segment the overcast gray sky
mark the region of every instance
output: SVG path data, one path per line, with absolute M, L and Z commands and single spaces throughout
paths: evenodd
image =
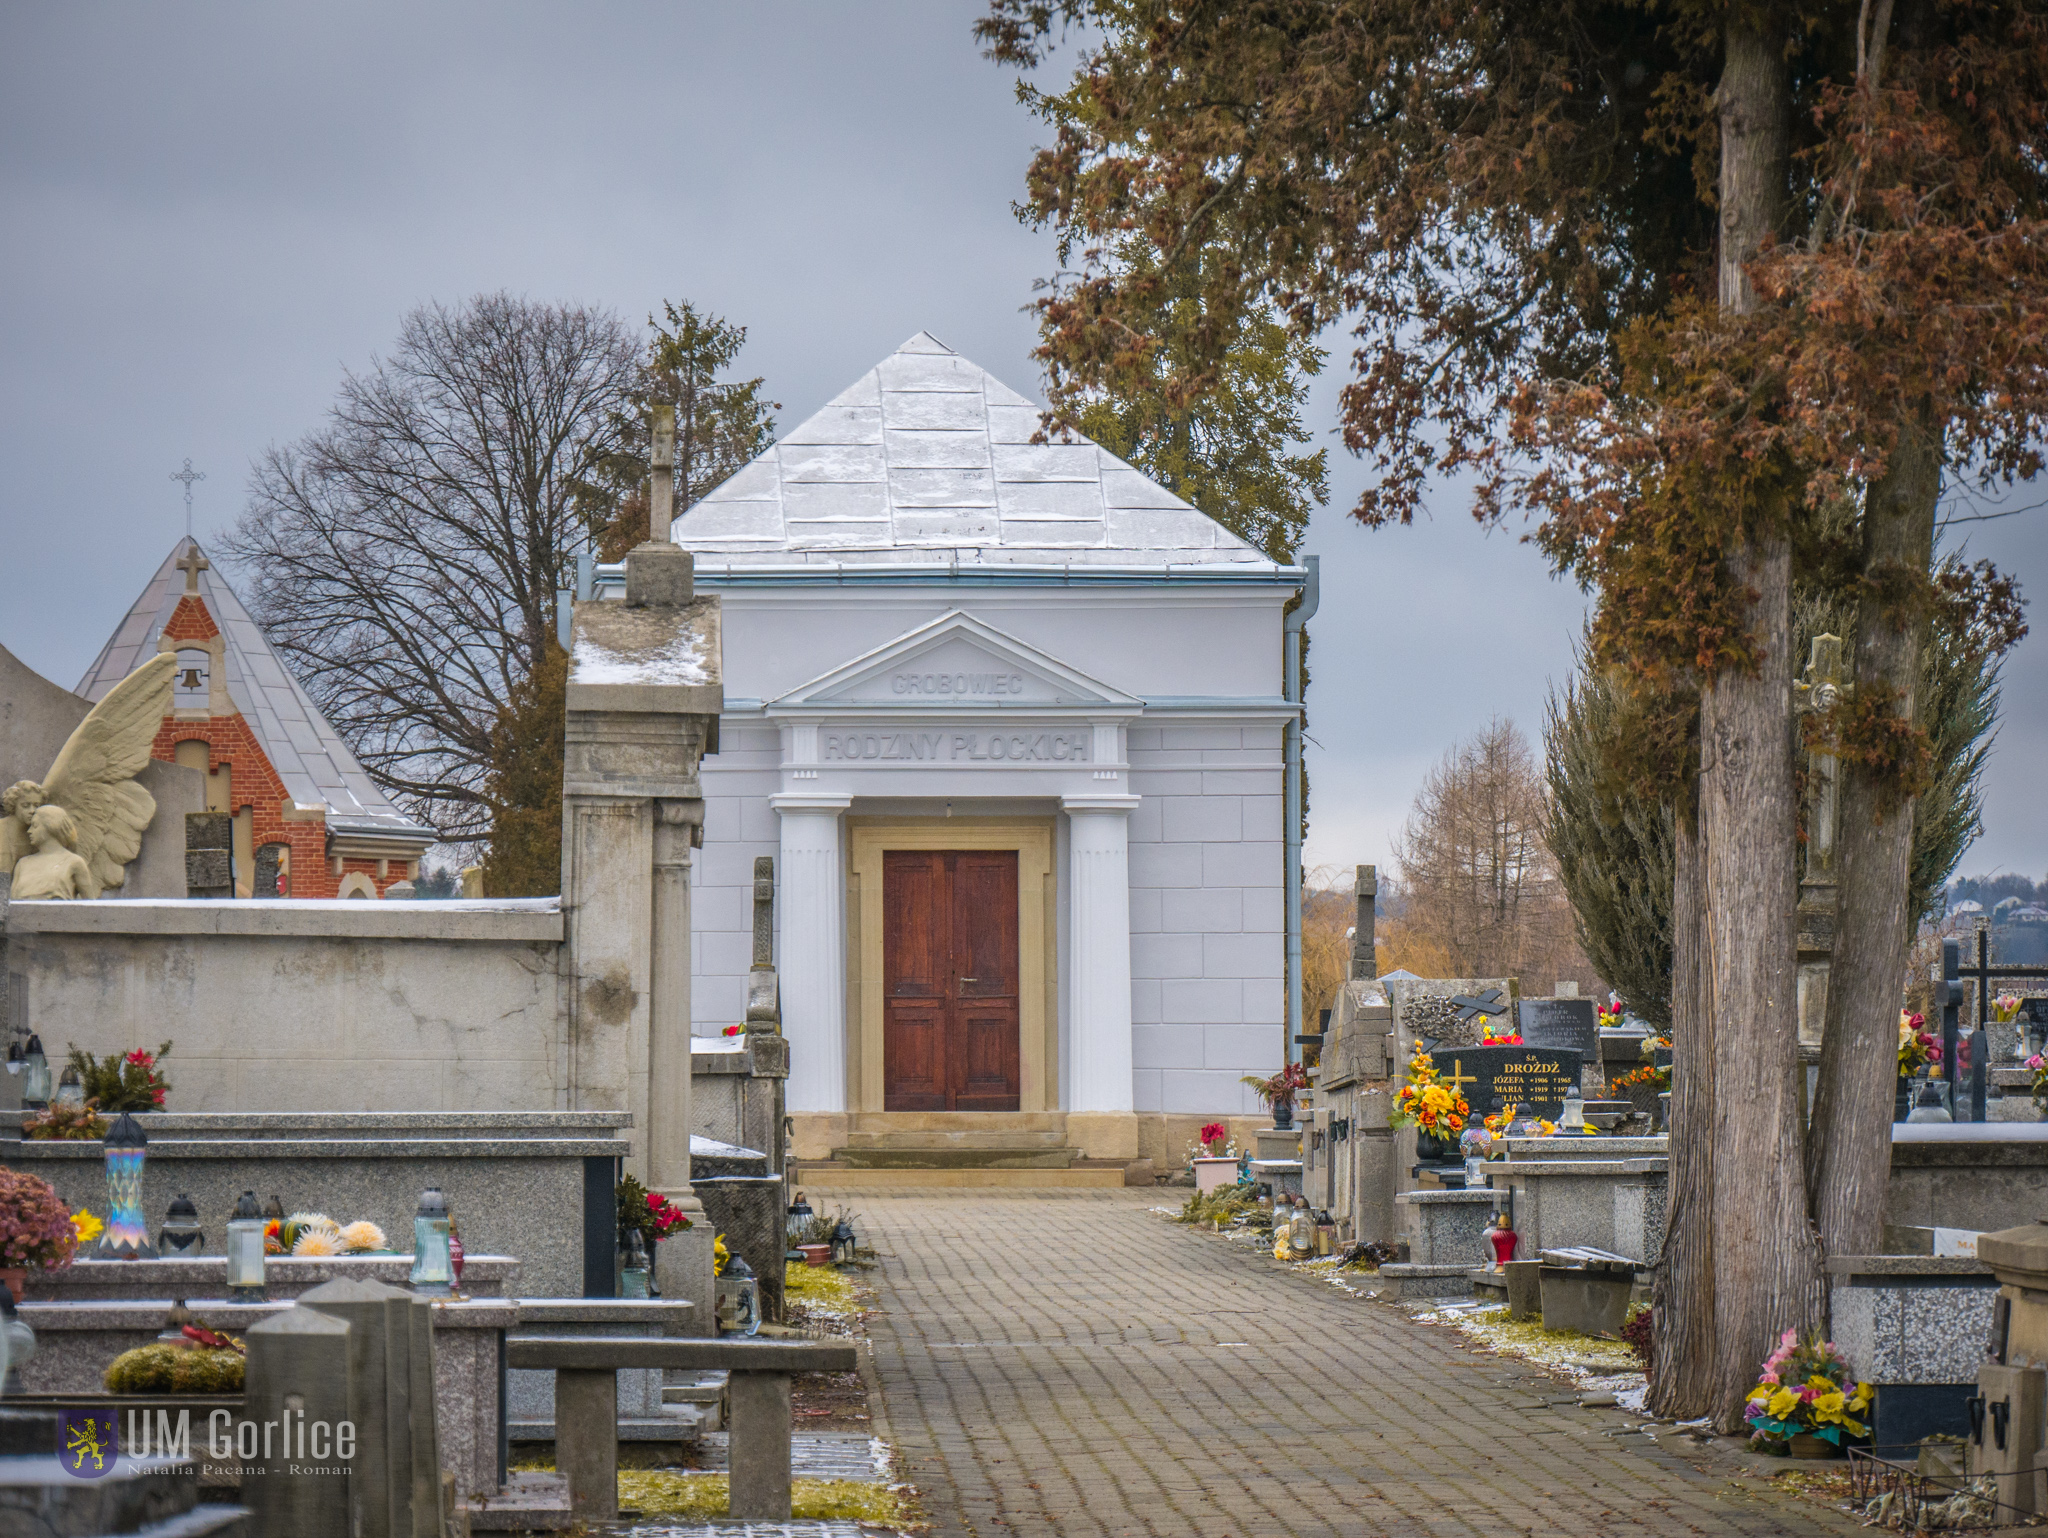
M 0 461 L 9 576 L 0 605 L 0 642 L 69 688 L 184 528 L 181 489 L 168 478 L 187 456 L 209 477 L 194 489 L 201 540 L 238 514 L 252 457 L 317 425 L 344 368 L 363 368 L 413 304 L 503 288 L 538 298 L 598 301 L 640 320 L 665 297 L 687 298 L 750 328 L 743 366 L 766 376 L 785 426 L 801 419 L 915 330 L 926 329 L 1026 392 L 1037 393 L 1026 301 L 1055 260 L 1050 241 L 1011 216 L 1038 127 L 1014 102 L 1011 77 L 980 59 L 970 36 L 974 4 L 586 4 L 114 5 L 78 1 L 0 8 Z M 1310 533 L 1325 574 L 1311 667 L 1312 864 L 1381 863 L 1428 764 L 1498 713 L 1538 731 L 1547 683 L 1565 673 L 1584 604 L 1526 545 L 1474 529 L 1454 489 L 1425 526 L 1370 534 L 1342 517 L 1365 473 L 1333 442 L 1333 503 Z M 2033 776 L 2047 743 L 2048 641 L 2034 637 L 2012 659 L 1984 838 L 1963 869 L 2048 872 L 2048 808 Z M 1973 525 L 1973 548 L 2032 578 L 2048 514 Z M 1312 421 L 1321 434 L 1335 421 L 1327 377 Z

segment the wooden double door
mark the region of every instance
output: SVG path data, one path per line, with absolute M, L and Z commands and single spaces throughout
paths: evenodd
M 884 1110 L 891 1111 L 1016 1111 L 1020 1104 L 1018 854 L 1006 851 L 883 851 Z

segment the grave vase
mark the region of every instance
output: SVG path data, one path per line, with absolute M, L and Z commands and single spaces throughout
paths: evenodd
M 1276 1130 L 1289 1130 L 1293 1127 L 1294 1109 L 1292 1101 L 1275 1101 L 1272 1106 L 1273 1124 Z
M 1795 1459 L 1821 1460 L 1843 1457 L 1843 1450 L 1839 1444 L 1814 1435 L 1803 1433 L 1794 1433 L 1789 1439 L 1789 1456 Z
M 1455 1140 L 1419 1128 L 1417 1136 L 1417 1154 L 1419 1159 L 1432 1162 L 1456 1161 L 1459 1156 L 1458 1146 Z

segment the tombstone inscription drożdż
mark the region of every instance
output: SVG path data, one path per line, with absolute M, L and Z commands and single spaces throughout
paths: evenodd
M 1579 1085 L 1582 1059 L 1577 1051 L 1524 1046 L 1460 1047 L 1431 1052 L 1431 1059 L 1446 1086 L 1455 1086 L 1470 1104 L 1474 1121 L 1512 1106 L 1537 1116 L 1553 1120 L 1560 1114 L 1567 1089 Z

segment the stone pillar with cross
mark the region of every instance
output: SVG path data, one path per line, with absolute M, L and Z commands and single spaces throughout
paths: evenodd
M 1803 823 L 1806 837 L 1797 911 L 1797 1013 L 1800 1055 L 1809 1062 L 1817 1061 L 1822 1039 L 1837 912 L 1836 851 L 1839 820 L 1839 758 L 1831 753 L 1809 750 Z M 1797 712 L 1805 716 L 1830 712 L 1848 687 L 1843 672 L 1843 641 L 1830 633 L 1813 637 L 1807 668 L 1795 687 Z
M 1373 980 L 1377 975 L 1375 931 L 1377 886 L 1376 867 L 1372 865 L 1358 865 L 1356 872 L 1356 912 L 1348 977 L 1354 980 Z
M 591 599 L 574 605 L 564 739 L 563 909 L 570 979 L 570 1109 L 626 1110 L 633 1115 L 630 1171 L 692 1215 L 694 1227 L 657 1247 L 662 1293 L 696 1302 L 703 1331 L 713 1331 L 712 1230 L 691 1187 L 692 1070 L 690 865 L 702 835 L 704 805 L 698 767 L 703 754 L 716 751 L 723 698 L 719 599 L 694 593 L 689 552 L 652 539 L 627 553 L 625 598 Z M 653 478 L 652 527 L 667 532 L 666 480 Z M 594 653 L 605 660 L 596 680 L 585 675 L 584 661 Z M 673 414 L 657 412 L 656 439 L 673 430 Z M 677 656 L 695 659 L 687 672 L 674 666 Z

